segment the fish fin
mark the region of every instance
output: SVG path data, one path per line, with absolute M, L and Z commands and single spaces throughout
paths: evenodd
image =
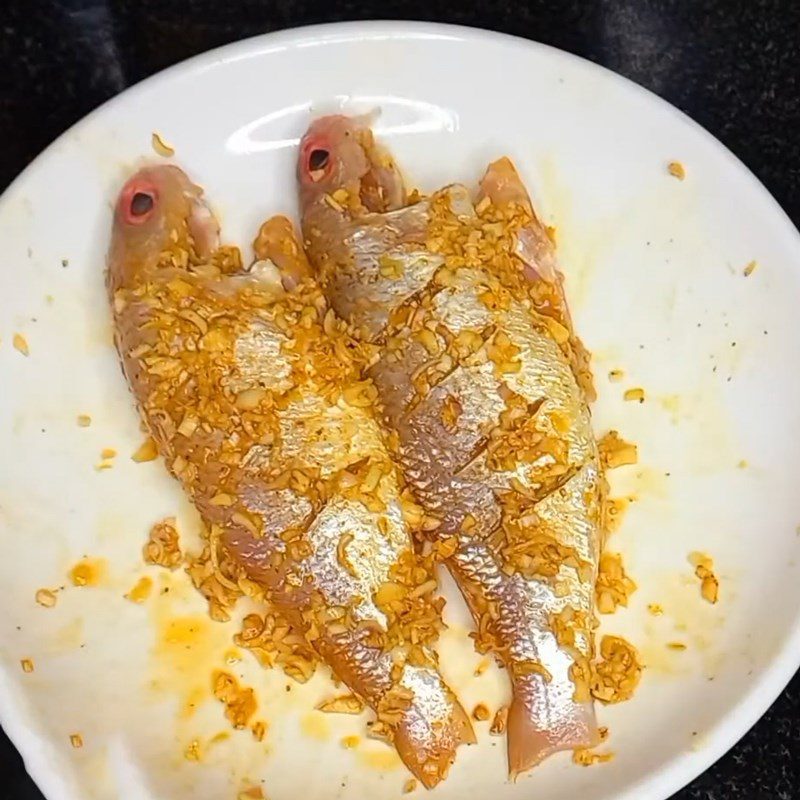
M 530 213 L 533 213 L 531 202 L 527 191 L 512 161 L 507 156 L 490 163 L 480 183 L 477 204 L 486 196 L 493 205 L 500 207 L 515 203 Z
M 532 217 L 531 222 L 518 233 L 514 251 L 517 256 L 524 264 L 529 278 L 533 280 L 540 279 L 552 283 L 560 280 L 555 257 L 555 249 L 547 230 L 536 217 L 529 195 L 512 161 L 507 157 L 502 157 L 489 165 L 480 183 L 478 201 L 488 198 L 493 205 L 501 208 L 513 203 L 525 209 Z
M 264 222 L 261 226 L 252 247 L 258 260 L 269 261 L 278 268 L 284 287 L 289 291 L 304 279 L 312 276 L 313 272 L 291 221 L 286 216 L 276 215 Z

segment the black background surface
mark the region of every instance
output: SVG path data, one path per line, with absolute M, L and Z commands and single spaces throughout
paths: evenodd
M 514 3 L 509 0 L 483 0 L 474 8 L 458 0 L 335 0 L 277 0 L 4 0 L 0 0 L 0 191 L 52 140 L 93 108 L 130 85 L 171 64 L 215 46 L 260 33 L 299 25 L 350 19 L 424 19 L 472 25 L 510 33 L 550 44 L 607 66 L 659 94 L 705 126 L 749 166 L 781 204 L 796 225 L 800 225 L 800 4 L 794 0 L 761 2 L 618 0 L 592 2 L 544 0 Z M 792 800 L 800 796 L 800 676 L 796 676 L 786 691 L 741 743 L 672 800 Z M 0 730 L 0 799 L 34 800 L 42 797 L 25 773 L 19 756 Z

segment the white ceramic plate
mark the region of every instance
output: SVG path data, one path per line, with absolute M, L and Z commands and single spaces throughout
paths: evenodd
M 560 252 L 578 330 L 593 351 L 599 392 L 594 418 L 599 432 L 612 426 L 640 444 L 641 464 L 613 473 L 614 490 L 637 497 L 615 539 L 640 587 L 628 610 L 603 620 L 604 631 L 624 633 L 639 646 L 648 668 L 633 702 L 599 711 L 616 757 L 611 763 L 583 770 L 562 754 L 513 784 L 504 779 L 504 744 L 479 723 L 480 745 L 463 750 L 437 798 L 664 799 L 721 755 L 772 702 L 800 662 L 800 499 L 795 488 L 800 466 L 800 329 L 800 241 L 796 230 L 757 180 L 723 147 L 676 110 L 627 81 L 586 62 L 542 46 L 488 33 L 434 25 L 371 23 L 305 29 L 257 38 L 193 59 L 126 92 L 62 136 L 10 188 L 0 203 L 0 382 L 0 586 L 0 718 L 49 800 L 122 797 L 221 800 L 255 783 L 271 798 L 399 797 L 407 775 L 387 747 L 364 739 L 365 717 L 321 715 L 312 706 L 332 690 L 325 675 L 287 692 L 287 678 L 230 653 L 231 627 L 209 623 L 185 576 L 142 566 L 140 550 L 151 522 L 177 512 L 186 544 L 197 529 L 192 513 L 160 462 L 138 465 L 129 460 L 142 435 L 112 347 L 102 276 L 112 197 L 141 159 L 159 160 L 149 147 L 152 130 L 176 147 L 176 160 L 205 186 L 229 239 L 247 245 L 265 215 L 295 209 L 293 175 L 296 141 L 314 113 L 382 109 L 377 130 L 394 150 L 412 181 L 427 190 L 454 180 L 475 181 L 488 159 L 507 153 L 517 162 L 546 221 L 557 226 Z M 444 670 L 469 707 L 481 700 L 496 708 L 505 697 L 505 680 L 493 667 L 477 678 L 462 603 L 452 595 L 442 653 Z M 225 666 L 257 690 L 260 716 L 270 724 L 264 742 L 230 729 L 209 690 L 211 670 Z M 686 555 L 696 549 L 712 554 L 722 584 L 717 606 L 703 602 Z M 104 567 L 97 587 L 74 588 L 67 570 L 85 555 Z M 154 577 L 157 592 L 141 606 L 122 597 L 143 573 Z M 33 600 L 38 587 L 61 587 L 56 608 L 44 609 Z M 95 470 L 104 446 L 120 451 L 112 470 Z M 14 332 L 24 333 L 31 348 L 27 359 L 11 347 Z M 647 394 L 643 404 L 622 401 L 624 389 L 641 386 Z M 673 158 L 686 165 L 682 182 L 666 171 Z M 183 757 L 193 740 L 199 742 L 200 762 Z M 363 737 L 353 750 L 339 744 L 346 734 Z M 622 384 L 606 379 L 610 369 L 625 370 Z M 88 429 L 75 424 L 84 412 L 94 420 Z M 662 617 L 647 613 L 651 602 L 663 605 Z M 19 665 L 26 657 L 36 666 L 29 675 Z M 82 735 L 83 748 L 70 747 L 73 733 Z

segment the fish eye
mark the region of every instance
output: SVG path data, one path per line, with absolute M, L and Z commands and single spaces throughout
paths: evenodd
M 149 213 L 154 208 L 154 199 L 151 193 L 139 191 L 134 193 L 130 203 L 130 213 L 132 217 L 141 217 Z
M 329 161 L 330 154 L 328 150 L 320 148 L 314 148 L 309 155 L 308 164 L 309 171 L 313 172 L 325 169 Z

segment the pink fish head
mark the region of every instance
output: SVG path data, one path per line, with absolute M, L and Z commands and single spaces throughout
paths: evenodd
M 172 165 L 143 167 L 125 183 L 120 192 L 115 206 L 113 228 L 108 260 L 109 270 L 109 285 L 112 290 L 132 277 L 135 272 L 155 268 L 163 251 L 172 247 L 192 250 L 203 255 L 209 254 L 218 244 L 219 226 L 202 198 L 202 189 L 191 182 L 182 170 Z
M 351 210 L 360 206 L 363 210 L 380 212 L 401 207 L 405 202 L 405 192 L 402 179 L 392 157 L 376 143 L 369 125 L 372 116 L 351 117 L 332 115 L 315 120 L 301 140 L 297 172 L 301 198 L 301 205 L 305 208 L 344 189 L 349 199 L 347 205 Z

